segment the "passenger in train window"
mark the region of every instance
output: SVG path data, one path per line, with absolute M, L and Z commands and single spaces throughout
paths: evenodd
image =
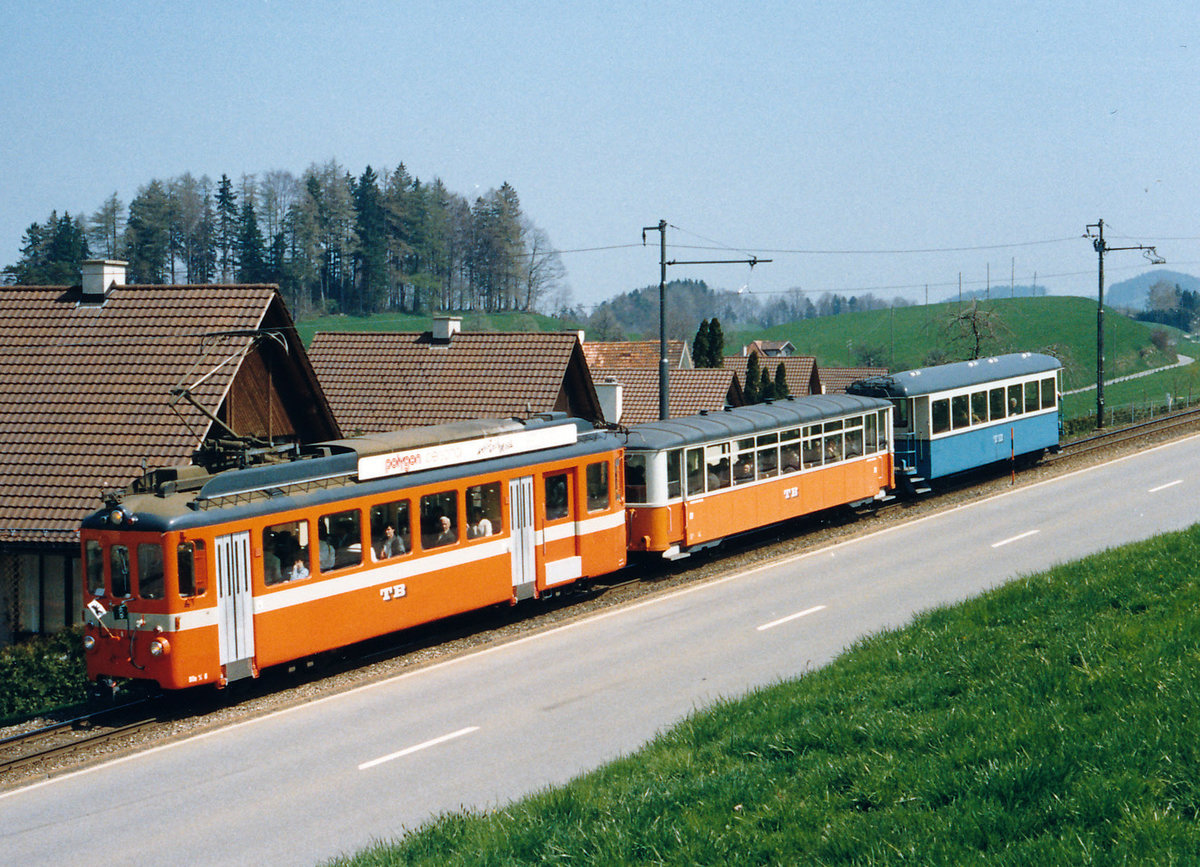
M 780 446 L 782 469 L 783 473 L 791 473 L 799 471 L 800 467 L 800 451 L 797 442 Z M 819 448 L 817 454 L 819 459 Z
M 492 523 L 483 513 L 481 509 L 474 508 L 470 517 L 468 528 L 468 538 L 479 538 L 492 535 L 493 531 Z
M 556 520 L 566 517 L 569 512 L 569 488 L 566 474 L 557 474 L 551 476 L 547 476 L 545 480 L 546 508 L 546 520 Z
M 382 560 L 397 556 L 406 552 L 405 546 L 402 538 L 396 533 L 395 528 L 390 524 L 386 524 L 383 530 L 383 539 L 378 550 L 378 559 Z
M 308 567 L 303 558 L 297 558 L 292 565 L 289 576 L 290 580 L 298 580 L 308 578 L 310 574 Z
M 319 567 L 322 572 L 332 570 L 336 561 L 336 553 L 334 547 L 329 540 L 329 534 L 326 525 L 325 519 L 321 519 L 318 523 L 318 555 Z
M 457 535 L 454 530 L 450 517 L 443 515 L 439 518 L 438 531 L 431 541 L 429 547 L 437 547 L 452 544 L 457 541 Z
M 735 474 L 734 478 L 735 484 L 741 484 L 754 480 L 754 469 L 750 457 L 746 456 L 738 460 L 735 469 Z

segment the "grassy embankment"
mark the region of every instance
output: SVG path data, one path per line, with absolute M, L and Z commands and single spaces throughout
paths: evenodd
M 930 352 L 938 349 L 952 359 L 965 358 L 966 343 L 952 341 L 948 323 L 961 308 L 956 302 L 839 315 L 789 323 L 751 335 L 737 334 L 727 341 L 727 352 L 736 351 L 750 336 L 791 340 L 801 354 L 815 355 L 821 366 L 859 366 L 859 352 L 867 347 L 878 351 L 890 369 L 899 370 L 925 366 Z M 1051 351 L 1064 362 L 1064 388 L 1071 389 L 1085 386 L 1096 381 L 1096 304 L 1086 298 L 1054 296 L 1037 298 L 1002 299 L 980 303 L 979 309 L 991 315 L 996 339 L 984 342 L 983 352 L 990 355 L 1018 351 Z M 1149 339 L 1154 328 L 1109 310 L 1106 316 L 1106 379 L 1173 364 L 1175 355 L 1157 350 Z
M 483 816 L 447 815 L 394 846 L 380 845 L 339 865 L 572 863 L 757 864 L 1200 864 L 1200 744 L 1193 729 L 1200 707 L 1200 526 L 1018 580 L 974 601 L 920 615 L 908 628 L 867 638 L 824 669 L 693 715 L 637 753 L 555 789 Z

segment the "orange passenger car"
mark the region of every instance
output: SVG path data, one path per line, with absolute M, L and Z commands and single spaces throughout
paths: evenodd
M 256 676 L 261 669 L 472 609 L 534 598 L 626 564 L 620 438 L 560 414 L 548 414 L 529 420 L 479 420 L 332 442 L 297 460 L 210 475 L 195 467 L 154 471 L 84 522 L 81 532 L 86 578 L 86 654 L 89 678 L 141 678 L 173 689 Z
M 714 544 L 732 535 L 824 509 L 884 498 L 893 485 L 890 403 L 878 398 L 837 395 L 798 398 L 639 425 L 631 429 L 625 451 L 625 493 L 630 551 L 656 552 L 671 558 Z

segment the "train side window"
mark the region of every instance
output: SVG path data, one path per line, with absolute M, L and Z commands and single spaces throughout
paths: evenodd
M 103 550 L 101 544 L 95 540 L 88 540 L 85 544 L 86 574 L 87 590 L 92 596 L 101 597 L 105 594 L 103 568 Z
M 906 399 L 897 399 L 892 401 L 894 409 L 893 423 L 894 428 L 898 431 L 907 431 L 910 426 L 910 401 Z
M 1035 412 L 1040 408 L 1038 381 L 1029 381 L 1024 384 L 1025 408 L 1025 412 Z
M 624 461 L 625 473 L 625 498 L 627 503 L 643 503 L 647 502 L 646 477 L 646 455 L 642 453 L 632 453 L 626 452 Z
M 704 495 L 705 491 L 705 481 L 703 467 L 703 447 L 687 449 L 685 456 L 685 473 L 687 481 L 687 492 L 688 496 Z
M 970 425 L 969 399 L 969 395 L 964 394 L 951 397 L 951 404 L 952 426 L 955 431 Z
M 889 423 L 888 410 L 880 410 L 878 414 L 878 438 L 877 442 L 879 451 L 887 451 L 888 447 Z
M 1041 380 L 1041 408 L 1046 409 L 1055 407 L 1057 403 L 1057 383 L 1055 377 L 1049 377 Z
M 380 561 L 407 553 L 412 550 L 409 500 L 406 499 L 373 506 L 370 511 L 370 521 L 372 556 L 373 561 Z
M 706 446 L 705 453 L 707 489 L 711 491 L 730 487 L 731 482 L 730 473 L 730 443 L 720 443 Z
M 177 547 L 177 568 L 178 590 L 180 597 L 185 598 L 205 595 L 207 586 L 206 573 L 205 548 L 203 540 L 181 542 Z
M 267 527 L 263 532 L 264 579 L 267 586 L 293 580 L 298 580 L 309 577 L 311 570 L 309 559 L 307 522 L 299 521 L 291 521 Z
M 991 420 L 999 420 L 1005 418 L 1005 409 L 1004 388 L 994 388 L 989 391 L 989 411 Z
M 980 424 L 988 421 L 988 396 L 986 391 L 978 391 L 971 394 L 971 424 Z
M 847 420 L 847 426 L 845 434 L 845 456 L 847 459 L 861 456 L 864 452 L 862 420 L 860 416 L 854 419 Z
M 363 560 L 360 513 L 356 509 L 324 515 L 318 519 L 318 563 L 321 573 L 341 568 L 360 565 Z
M 801 463 L 800 444 L 798 441 L 780 445 L 780 460 L 782 473 L 793 473 L 801 470 Z
M 754 438 L 737 440 L 737 450 L 733 476 L 734 484 L 741 484 L 755 480 L 755 455 L 754 451 L 755 443 Z
M 1008 415 L 1015 415 L 1023 413 L 1022 391 L 1022 387 L 1018 384 L 1008 386 Z
M 422 540 L 422 548 L 428 549 L 452 544 L 458 541 L 458 491 L 445 491 L 423 496 L 420 501 L 420 517 Z
M 820 425 L 804 427 L 803 452 L 803 463 L 805 468 L 823 465 L 822 438 L 822 430 Z
M 878 434 L 878 418 L 877 414 L 872 412 L 864 417 L 864 454 L 873 454 L 880 450 Z
M 607 460 L 587 465 L 586 472 L 587 504 L 588 511 L 599 511 L 608 509 L 610 504 L 609 467 Z
M 675 449 L 667 452 L 666 458 L 667 464 L 667 495 L 669 499 L 677 499 L 682 496 L 681 467 L 682 449 Z
M 545 476 L 545 515 L 547 521 L 559 520 L 568 517 L 570 510 L 570 487 L 568 477 L 566 473 Z
M 824 454 L 825 462 L 829 463 L 842 460 L 844 455 L 843 437 L 842 430 L 844 423 L 842 420 L 824 423 Z
M 497 534 L 503 532 L 501 509 L 500 482 L 492 482 L 469 487 L 466 492 L 466 505 L 468 522 L 467 535 L 469 539 L 480 538 Z
M 144 543 L 137 546 L 138 559 L 138 596 L 143 599 L 162 599 L 164 594 L 164 577 L 163 552 L 161 544 L 154 544 Z
M 778 438 L 777 434 L 760 435 L 757 439 L 758 450 L 757 455 L 757 472 L 759 478 L 769 478 L 778 474 L 779 459 Z
M 932 401 L 931 411 L 932 417 L 932 432 L 935 434 L 943 433 L 950 430 L 950 402 L 948 398 L 943 398 Z
M 113 545 L 110 549 L 110 578 L 112 593 L 114 598 L 129 597 L 131 588 L 130 577 L 130 561 L 128 548 L 123 545 Z

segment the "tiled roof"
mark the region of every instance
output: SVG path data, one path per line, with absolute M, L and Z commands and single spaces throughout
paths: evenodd
M 101 488 L 123 486 L 149 467 L 185 462 L 201 443 L 212 422 L 184 400 L 171 407 L 171 387 L 194 382 L 247 344 L 248 337 L 204 337 L 215 332 L 256 329 L 277 295 L 272 285 L 230 286 L 115 286 L 101 306 L 82 305 L 79 287 L 0 287 L 0 541 L 63 541 L 72 538 L 82 516 L 99 507 Z M 191 391 L 200 405 L 215 414 L 229 387 L 238 364 L 226 364 Z
M 719 411 L 727 405 L 741 405 L 741 390 L 731 371 L 720 369 L 669 370 L 668 391 L 669 413 L 672 418 L 696 414 L 702 410 Z M 623 386 L 622 398 L 623 408 L 619 423 L 625 426 L 658 419 L 659 413 L 658 370 L 643 368 L 605 370 L 596 374 L 597 381 L 613 378 Z
M 743 355 L 749 355 L 753 351 L 766 356 L 775 357 L 785 351 L 794 352 L 795 348 L 791 342 L 786 340 L 771 340 L 759 339 L 752 342 L 743 348 Z
M 827 367 L 821 367 L 818 374 L 822 385 L 822 393 L 827 394 L 845 393 L 846 387 L 855 381 L 876 376 L 883 376 L 888 374 L 888 368 L 880 367 L 849 367 L 845 368 Z
M 777 367 L 781 362 L 784 366 L 786 382 L 791 395 L 798 397 L 818 393 L 819 380 L 816 375 L 816 359 L 812 356 L 779 356 L 771 357 L 759 355 L 760 369 L 766 369 L 773 383 Z M 724 356 L 723 367 L 736 373 L 740 384 L 744 391 L 746 372 L 750 356 Z
M 594 371 L 615 369 L 650 368 L 657 371 L 660 360 L 660 344 L 658 340 L 646 341 L 587 342 L 582 346 L 590 368 Z M 668 364 L 671 369 L 690 369 L 692 365 L 686 342 L 681 340 L 668 340 L 667 351 Z
M 597 420 L 601 417 L 598 401 L 575 332 L 543 333 L 456 333 L 448 343 L 434 341 L 429 333 L 354 333 L 324 332 L 316 334 L 309 349 L 309 357 L 341 427 L 346 433 L 370 433 L 484 417 L 526 416 L 540 411 L 561 410 Z

